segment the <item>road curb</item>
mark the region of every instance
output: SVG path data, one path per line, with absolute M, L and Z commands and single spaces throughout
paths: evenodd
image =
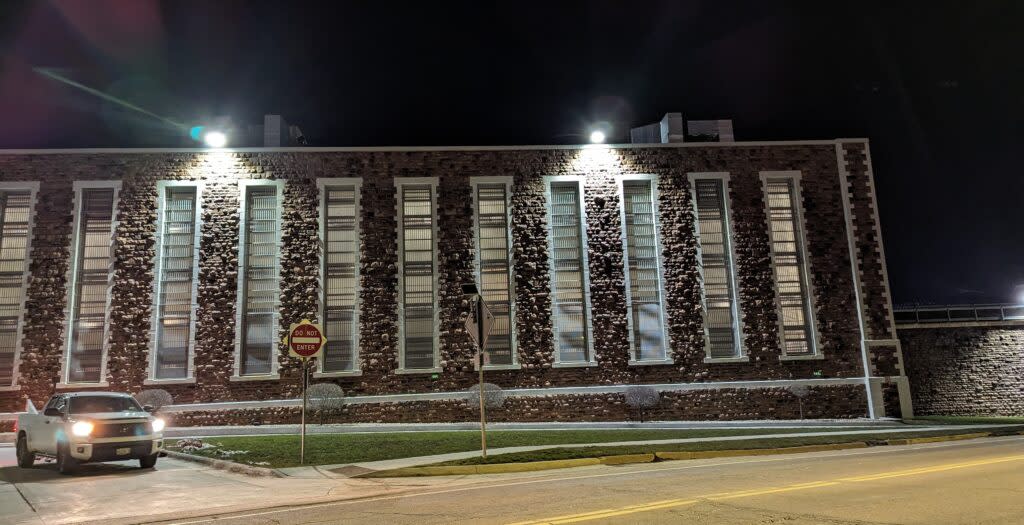
M 540 461 L 533 462 L 472 465 L 433 466 L 412 467 L 375 471 L 357 475 L 352 477 L 365 478 L 412 477 L 458 475 L 514 473 L 598 465 L 602 464 L 602 458 L 581 458 L 575 459 Z
M 973 439 L 992 436 L 993 432 L 982 432 L 978 433 L 962 434 L 957 435 L 913 438 L 902 438 L 886 440 L 887 445 L 905 445 L 931 443 L 950 441 L 955 441 Z
M 681 460 L 710 459 L 728 457 L 757 456 L 791 454 L 864 448 L 868 447 L 867 442 L 853 442 L 817 445 L 808 445 L 778 448 L 752 449 L 744 449 L 701 451 L 657 452 L 656 457 L 661 460 Z
M 631 454 L 623 455 L 603 456 L 599 458 L 602 465 L 618 465 L 640 463 L 648 463 L 656 461 L 656 453 L 651 453 L 649 454 Z
M 274 469 L 246 465 L 234 462 L 179 452 L 171 451 L 165 451 L 168 457 L 181 460 L 204 464 L 216 469 L 257 477 L 286 477 L 285 475 Z
M 599 465 L 619 465 L 665 461 L 707 459 L 731 457 L 779 455 L 865 448 L 878 445 L 906 445 L 955 441 L 1012 435 L 1024 435 L 1023 430 L 1015 432 L 984 432 L 943 436 L 895 439 L 880 441 L 859 441 L 829 444 L 811 445 L 777 448 L 658 452 L 650 454 L 632 454 L 573 459 L 515 463 L 506 463 L 479 465 L 430 466 L 414 467 L 375 471 L 357 475 L 352 477 L 371 478 L 411 477 L 458 475 L 513 473 Z

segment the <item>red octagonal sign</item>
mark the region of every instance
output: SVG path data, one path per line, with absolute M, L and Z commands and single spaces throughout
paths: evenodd
M 326 341 L 320 326 L 304 319 L 301 323 L 291 325 L 289 332 L 288 344 L 291 355 L 302 358 L 310 358 L 319 356 Z

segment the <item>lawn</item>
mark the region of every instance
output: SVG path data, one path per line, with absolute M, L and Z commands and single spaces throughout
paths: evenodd
M 930 437 L 972 433 L 973 429 L 908 432 L 885 434 L 857 435 L 814 436 L 767 439 L 759 439 L 670 444 L 602 447 L 554 448 L 537 451 L 494 455 L 490 455 L 485 459 L 477 457 L 438 463 L 431 466 L 496 464 L 586 458 L 627 454 L 649 454 L 657 452 L 728 450 L 739 450 L 794 447 L 799 446 L 843 443 L 870 440 L 875 441 L 898 438 Z M 1021 431 L 1022 426 L 984 429 L 988 432 L 1008 432 Z
M 343 464 L 478 450 L 480 445 L 479 431 L 447 431 L 441 432 L 357 433 L 306 435 L 306 465 Z M 807 432 L 823 432 L 872 428 L 878 427 L 848 427 L 844 428 L 767 428 L 668 430 L 644 429 L 494 431 L 487 433 L 488 448 L 502 447 L 653 440 Z M 203 438 L 203 442 L 209 447 L 192 453 L 214 458 L 231 460 L 239 463 L 276 468 L 298 466 L 299 439 L 297 435 L 268 435 Z M 175 450 L 177 440 L 168 440 L 170 450 Z

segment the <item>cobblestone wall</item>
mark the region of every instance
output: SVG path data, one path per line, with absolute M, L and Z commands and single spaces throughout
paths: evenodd
M 19 410 L 27 397 L 39 404 L 53 392 L 61 371 L 72 221 L 72 180 L 121 180 L 123 184 L 114 247 L 114 278 L 107 380 L 113 389 L 134 392 L 145 387 L 150 352 L 157 180 L 204 180 L 194 382 L 164 385 L 178 403 L 287 398 L 298 394 L 297 363 L 280 348 L 280 380 L 244 381 L 233 378 L 239 255 L 239 179 L 283 180 L 280 322 L 282 339 L 289 323 L 318 316 L 317 177 L 361 177 L 360 376 L 331 379 L 353 395 L 461 390 L 477 382 L 471 361 L 474 349 L 462 326 L 466 308 L 458 285 L 474 276 L 470 176 L 512 176 L 511 214 L 519 369 L 488 372 L 488 381 L 507 387 L 526 387 L 850 377 L 863 375 L 850 266 L 835 145 L 707 145 L 679 148 L 493 150 L 489 151 L 409 151 L 24 154 L 0 156 L 0 180 L 42 181 L 36 211 L 20 390 L 0 393 L 0 411 Z M 398 374 L 396 177 L 438 177 L 440 374 Z M 595 367 L 554 368 L 543 175 L 584 174 Z M 671 365 L 630 366 L 618 192 L 614 175 L 621 173 L 657 174 Z M 738 285 L 748 363 L 705 363 L 697 251 L 687 172 L 729 171 Z M 760 170 L 800 170 L 821 359 L 782 362 Z M 812 408 L 810 413 L 847 414 L 863 412 L 863 395 L 852 391 L 838 406 Z M 744 396 L 748 414 L 771 416 L 770 407 Z M 716 417 L 714 403 L 695 417 Z M 611 400 L 593 410 L 612 410 Z
M 1024 324 L 1013 325 L 907 328 L 899 329 L 906 369 L 910 382 L 915 415 L 983 415 L 1024 416 Z
M 788 390 L 781 388 L 764 389 L 729 389 L 662 393 L 658 405 L 645 411 L 645 419 L 658 421 L 683 420 L 720 420 L 797 419 L 801 414 L 799 400 Z M 510 397 L 501 408 L 488 409 L 488 422 L 599 421 L 627 421 L 637 419 L 638 413 L 626 405 L 623 394 L 579 395 L 536 397 Z M 345 406 L 339 413 L 326 417 L 324 422 L 341 423 L 381 423 L 472 422 L 479 421 L 478 411 L 463 400 L 444 400 L 373 404 L 353 404 Z M 296 407 L 276 407 L 263 409 L 246 409 L 226 411 L 199 411 L 164 414 L 174 426 L 238 425 L 299 423 L 301 411 Z M 855 385 L 812 387 L 803 400 L 805 419 L 865 417 L 865 394 L 862 387 Z

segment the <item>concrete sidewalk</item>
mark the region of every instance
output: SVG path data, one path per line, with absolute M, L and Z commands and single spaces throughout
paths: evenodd
M 748 440 L 755 439 L 769 440 L 799 437 L 861 435 L 869 439 L 876 434 L 892 434 L 949 430 L 953 428 L 978 431 L 1007 425 L 980 425 L 958 426 L 941 425 L 939 426 L 907 426 L 860 430 L 824 432 L 801 432 L 774 434 L 685 438 L 657 440 L 564 444 L 494 448 L 488 449 L 489 455 L 525 452 L 559 448 L 609 447 L 643 445 L 657 445 Z M 306 478 L 345 478 L 369 472 L 426 465 L 441 462 L 479 457 L 480 451 L 471 451 L 359 463 L 282 468 L 275 470 L 289 477 Z

